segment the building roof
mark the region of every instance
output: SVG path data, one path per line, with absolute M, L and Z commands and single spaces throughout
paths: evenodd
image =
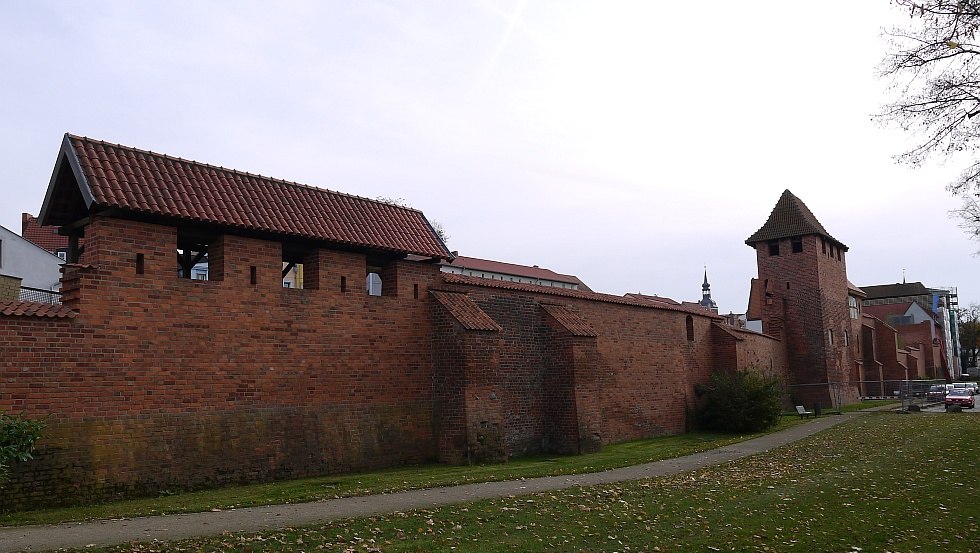
M 443 281 L 448 284 L 459 284 L 520 291 L 531 293 L 583 299 L 588 300 L 682 312 L 708 317 L 714 319 L 723 319 L 719 315 L 701 308 L 692 308 L 664 303 L 647 301 L 633 298 L 629 296 L 617 296 L 587 291 L 540 285 L 488 279 L 450 273 L 442 273 Z
M 78 314 L 68 307 L 58 304 L 54 304 L 12 300 L 0 301 L 0 315 L 7 316 L 29 316 L 55 318 L 73 318 Z
M 863 290 L 852 283 L 851 281 L 847 280 L 847 285 L 849 294 L 852 295 L 864 298 L 866 294 Z
M 901 283 L 881 285 L 863 286 L 860 288 L 865 292 L 867 300 L 886 298 L 894 298 L 914 296 L 930 295 L 932 293 L 920 282 L 914 282 L 912 283 Z
M 430 292 L 437 301 L 444 306 L 451 315 L 465 328 L 469 330 L 492 331 L 499 331 L 503 328 L 487 314 L 468 296 L 464 293 L 430 290 Z
M 345 194 L 91 139 L 66 134 L 39 218 L 42 225 L 69 225 L 92 214 L 111 209 L 118 216 L 142 219 L 158 219 L 193 222 L 281 237 L 298 237 L 344 246 L 448 259 L 451 254 L 422 213 L 418 210 Z
M 542 308 L 573 336 L 592 337 L 599 336 L 593 326 L 566 306 L 541 303 Z
M 771 213 L 765 224 L 746 240 L 746 244 L 752 246 L 759 242 L 814 234 L 822 236 L 839 245 L 844 251 L 848 250 L 847 246 L 831 236 L 804 203 L 787 189 L 783 193 Z
M 68 237 L 58 234 L 58 227 L 53 225 L 45 226 L 41 226 L 36 217 L 28 213 L 22 213 L 22 221 L 21 236 L 48 252 L 55 253 L 59 250 L 66 250 L 68 247 Z
M 551 270 L 536 266 L 530 266 L 463 256 L 456 256 L 452 261 L 444 264 L 471 270 L 498 273 L 519 277 L 546 280 L 577 285 L 586 290 L 590 289 L 577 277 L 572 275 L 560 274 Z
M 654 304 L 673 306 L 679 306 L 682 304 L 670 298 L 657 296 L 658 295 L 650 295 L 639 293 L 627 293 L 623 296 L 628 298 L 643 302 L 650 302 Z
M 887 321 L 891 317 L 904 316 L 914 303 L 912 302 L 907 302 L 903 303 L 886 304 L 874 305 L 867 305 L 863 307 L 864 312 L 882 320 Z

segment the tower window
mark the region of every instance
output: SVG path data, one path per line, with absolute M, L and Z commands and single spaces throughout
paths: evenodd
M 768 251 L 770 256 L 777 256 L 780 254 L 779 249 L 779 242 L 774 240 L 768 242 Z
M 803 244 L 802 237 L 792 237 L 791 240 L 791 249 L 792 253 L 801 253 L 803 250 Z
M 693 342 L 695 338 L 694 331 L 694 325 L 693 318 L 690 314 L 686 318 L 686 323 L 687 341 Z
M 828 339 L 830 346 L 834 345 L 834 334 L 833 329 L 828 329 L 827 333 L 828 335 Z
M 826 241 L 822 236 L 821 238 L 821 245 L 822 253 L 825 254 L 827 253 L 827 246 Z

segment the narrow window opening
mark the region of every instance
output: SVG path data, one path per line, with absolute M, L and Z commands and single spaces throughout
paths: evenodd
M 342 293 L 346 293 L 347 291 L 347 281 L 346 276 L 341 276 L 340 279 L 340 288 Z
M 843 343 L 844 347 L 849 345 L 849 338 L 848 331 L 844 329 L 843 336 Z
M 841 249 L 839 248 L 838 247 L 836 257 L 839 262 L 841 259 Z
M 419 297 L 419 286 L 417 283 L 413 285 L 413 293 L 414 299 L 418 299 Z
M 787 281 L 786 284 L 786 288 L 787 290 L 791 289 L 791 285 L 789 281 Z
M 827 254 L 827 246 L 826 241 L 822 236 L 821 239 L 821 249 L 823 254 Z
M 143 253 L 137 253 L 136 256 L 135 266 L 136 274 L 140 275 L 144 274 L 145 266 L 145 257 Z
M 187 228 L 178 227 L 177 232 L 177 268 L 178 278 L 206 280 L 199 277 L 202 272 L 206 274 L 209 268 L 209 259 L 210 243 L 216 238 L 212 236 L 204 236 Z
M 830 345 L 834 345 L 834 334 L 832 329 L 828 329 L 828 340 Z
M 779 241 L 769 241 L 768 244 L 768 248 L 769 256 L 777 256 L 780 254 L 779 247 Z
M 366 278 L 366 285 L 367 293 L 372 296 L 382 296 L 382 281 L 380 275 L 374 272 L 370 272 Z
M 791 249 L 792 253 L 799 253 L 803 251 L 803 244 L 802 237 L 792 237 L 791 240 Z
M 686 318 L 686 327 L 687 339 L 690 343 L 694 341 L 694 325 L 693 318 L 690 314 Z
M 293 288 L 300 289 L 304 288 L 303 278 L 304 276 L 302 263 L 282 261 L 282 284 L 283 288 Z
M 256 266 L 250 266 L 250 284 L 252 285 L 256 285 L 257 283 L 257 270 Z

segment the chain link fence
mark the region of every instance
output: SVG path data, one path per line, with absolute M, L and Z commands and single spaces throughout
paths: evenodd
M 21 287 L 19 293 L 18 299 L 21 301 L 27 301 L 40 303 L 59 304 L 61 303 L 61 292 L 27 287 Z
M 884 380 L 845 382 L 831 382 L 788 385 L 786 391 L 791 403 L 795 405 L 800 405 L 819 414 L 826 412 L 840 412 L 841 405 L 860 400 L 892 399 L 901 402 L 903 410 L 907 410 L 912 404 L 921 407 L 943 402 L 947 382 L 942 379 L 925 379 L 923 380 Z

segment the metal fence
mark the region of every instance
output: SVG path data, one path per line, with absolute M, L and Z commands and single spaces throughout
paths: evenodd
M 907 410 L 912 404 L 921 407 L 934 403 L 942 403 L 946 381 L 942 379 L 924 379 L 922 380 L 883 380 L 848 382 L 830 382 L 787 385 L 786 392 L 792 403 L 817 411 L 838 411 L 842 404 L 852 401 L 855 395 L 862 399 L 893 399 L 901 402 L 903 409 Z
M 61 292 L 27 287 L 21 287 L 19 293 L 18 299 L 21 301 L 28 301 L 40 303 L 61 304 Z
M 902 409 L 907 411 L 910 406 L 915 405 L 919 407 L 934 403 L 942 403 L 944 399 L 946 382 L 944 379 L 935 379 L 931 380 L 914 380 L 898 381 L 898 397 L 902 402 Z

